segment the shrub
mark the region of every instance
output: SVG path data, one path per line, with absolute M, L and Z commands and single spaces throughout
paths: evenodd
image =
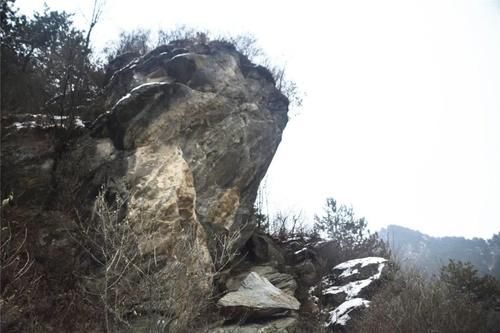
M 33 268 L 33 256 L 28 249 L 27 245 L 28 237 L 28 232 L 26 226 L 21 230 L 17 230 L 9 220 L 6 224 L 5 219 L 2 224 L 2 229 L 0 233 L 0 270 L 1 274 L 0 293 L 0 305 L 1 309 L 0 324 L 0 330 L 12 329 L 21 318 L 28 313 L 31 307 L 31 298 L 35 297 L 40 279 Z
M 456 293 L 466 295 L 480 302 L 493 306 L 497 298 L 500 300 L 500 282 L 490 275 L 479 276 L 478 272 L 470 262 L 464 263 L 460 261 L 449 260 L 449 264 L 441 268 L 440 279 L 446 284 Z
M 312 229 L 307 228 L 301 215 L 299 214 L 286 214 L 279 211 L 270 221 L 267 228 L 266 232 L 274 238 L 282 242 L 288 240 L 292 238 L 310 238 L 312 235 Z
M 200 288 L 208 278 L 203 272 L 193 273 L 185 263 L 174 258 L 154 254 L 146 256 L 140 254 L 138 247 L 138 238 L 128 218 L 122 215 L 126 199 L 115 199 L 111 201 L 102 190 L 96 198 L 93 219 L 79 225 L 78 234 L 73 236 L 93 260 L 95 266 L 87 275 L 83 276 L 81 282 L 83 294 L 89 297 L 97 297 L 102 305 L 103 330 L 107 332 L 126 329 L 139 332 L 190 332 L 196 330 L 205 323 L 200 319 L 212 302 L 210 295 Z M 178 251 L 193 257 L 199 256 L 195 242 L 196 237 L 194 232 L 186 229 L 184 238 L 177 240 Z M 226 264 L 232 255 L 229 249 L 230 241 L 223 238 L 221 242 L 225 252 L 219 256 L 220 264 Z M 133 221 L 134 224 L 142 221 Z
M 488 332 L 487 312 L 481 303 L 476 300 L 471 294 L 458 292 L 447 282 L 437 278 L 430 279 L 417 271 L 412 269 L 396 271 L 391 281 L 387 283 L 383 289 L 373 297 L 370 307 L 359 317 L 353 320 L 352 324 L 353 332 L 359 333 L 364 332 L 374 333 L 379 332 L 389 333 L 394 332 L 416 333 L 425 332 L 455 333 L 462 332 L 466 333 L 473 332 Z

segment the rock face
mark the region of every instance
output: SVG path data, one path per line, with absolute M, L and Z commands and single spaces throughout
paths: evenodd
M 101 192 L 113 219 L 133 230 L 135 245 L 142 264 L 153 261 L 155 265 L 154 276 L 168 284 L 171 266 L 181 265 L 186 276 L 190 276 L 193 284 L 205 293 L 210 293 L 213 267 L 210 249 L 217 245 L 212 243 L 213 236 L 236 231 L 240 233 L 237 246 L 244 244 L 253 232 L 256 223 L 250 218 L 258 187 L 276 151 L 287 121 L 288 99 L 276 89 L 271 73 L 264 68 L 251 63 L 230 45 L 220 42 L 201 44 L 187 42 L 159 47 L 146 55 L 132 60 L 128 56 L 114 63 L 108 74 L 109 82 L 106 88 L 104 108 L 106 112 L 87 131 L 68 142 L 69 148 L 59 151 L 51 138 L 52 127 L 23 128 L 20 132 L 12 127 L 2 138 L 2 159 L 9 168 L 6 179 L 2 168 L 2 194 L 13 191 L 17 199 L 21 185 L 24 191 L 17 201 L 17 206 L 50 204 L 44 208 L 59 211 L 75 211 L 82 224 L 99 219 L 103 214 L 96 202 L 96 195 Z M 47 262 L 58 261 L 44 252 L 37 256 Z M 132 304 L 129 311 L 136 313 L 137 307 Z M 147 302 L 146 296 L 135 303 Z M 24 149 L 14 149 L 19 143 Z M 22 184 L 28 181 L 35 186 Z M 174 307 L 173 312 L 183 311 Z M 157 312 L 167 311 L 160 307 Z
M 292 296 L 288 295 L 255 272 L 251 272 L 243 281 L 240 288 L 236 291 L 227 294 L 217 302 L 222 307 L 232 309 L 241 309 L 252 316 L 268 316 L 277 313 L 282 314 L 288 310 L 298 310 L 301 304 Z
M 107 102 L 111 109 L 107 119 L 94 129 L 94 137 L 107 133 L 115 148 L 127 152 L 141 150 L 148 156 L 158 151 L 159 158 L 146 161 L 134 157 L 135 169 L 141 169 L 141 163 L 161 165 L 168 165 L 163 160 L 166 152 L 160 151 L 166 147 L 180 156 L 187 166 L 191 175 L 196 196 L 195 208 L 198 221 L 210 230 L 253 229 L 252 222 L 248 220 L 259 183 L 268 167 L 281 139 L 281 135 L 287 121 L 288 100 L 275 87 L 274 82 L 267 71 L 251 64 L 230 46 L 215 42 L 208 45 L 192 45 L 186 49 L 161 47 L 142 58 L 131 62 L 113 75 L 109 84 Z

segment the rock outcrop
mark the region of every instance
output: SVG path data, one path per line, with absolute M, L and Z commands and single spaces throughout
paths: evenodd
M 279 92 L 269 71 L 252 63 L 228 44 L 221 42 L 202 44 L 183 42 L 159 47 L 143 57 L 133 58 L 130 54 L 111 64 L 102 107 L 103 114 L 87 129 L 81 130 L 62 145 L 57 143 L 55 133 L 65 129 L 55 126 L 35 126 L 12 125 L 2 134 L 2 194 L 13 192 L 17 209 L 26 212 L 28 207 L 55 214 L 59 212 L 75 222 L 80 236 L 107 216 L 113 230 L 129 230 L 133 235 L 127 249 L 134 253 L 136 271 L 131 278 L 138 287 L 147 279 L 136 275 L 146 274 L 160 285 L 172 284 L 172 267 L 178 267 L 193 290 L 198 290 L 200 294 L 183 297 L 188 302 L 210 293 L 214 268 L 211 256 L 218 245 L 214 240 L 228 233 L 239 233 L 235 248 L 242 247 L 251 236 L 255 227 L 251 215 L 258 187 L 276 151 L 287 121 L 288 99 Z M 41 267 L 58 262 L 39 241 L 41 234 L 49 236 L 60 226 L 41 227 L 45 222 L 36 227 L 26 224 L 26 230 L 33 242 L 30 247 Z M 149 301 L 151 310 L 176 319 L 184 309 L 176 304 L 153 304 L 149 295 L 145 294 L 122 306 L 127 307 L 125 314 L 141 315 Z M 77 261 L 85 268 L 76 267 L 77 275 L 92 274 L 97 278 L 109 271 L 102 259 L 94 256 L 99 264 L 83 253 Z M 71 292 L 59 286 L 49 287 L 48 294 L 61 294 Z M 72 275 L 72 271 L 64 271 L 62 275 Z M 100 257 L 109 255 L 103 249 Z M 99 197 L 106 205 L 95 201 Z M 2 124 L 10 124 L 5 118 Z
M 350 319 L 349 313 L 368 307 L 370 303 L 367 299 L 377 282 L 381 278 L 387 263 L 386 259 L 378 257 L 367 257 L 347 261 L 337 265 L 331 269 L 331 273 L 324 276 L 318 285 L 311 288 L 310 293 L 317 303 L 321 303 L 322 315 L 325 322 L 325 326 L 345 326 Z
M 65 116 L 19 115 L 2 118 L 2 199 L 9 198 L 2 206 L 2 292 L 0 300 L 2 330 L 25 331 L 30 324 L 51 331 L 102 331 L 114 324 L 133 332 L 167 331 L 186 332 L 208 327 L 214 332 L 292 332 L 315 331 L 304 318 L 332 327 L 345 324 L 354 309 L 369 306 L 369 292 L 383 273 L 385 258 L 365 258 L 330 267 L 339 262 L 332 253 L 334 242 L 304 236 L 289 240 L 276 239 L 256 229 L 253 207 L 259 185 L 277 149 L 287 122 L 288 99 L 276 88 L 272 74 L 263 67 L 255 65 L 230 45 L 222 42 L 203 44 L 185 41 L 162 46 L 141 57 L 134 54 L 123 55 L 108 65 L 105 91 L 92 110 L 101 110 L 96 120 Z M 210 315 L 216 313 L 207 323 L 195 322 Z

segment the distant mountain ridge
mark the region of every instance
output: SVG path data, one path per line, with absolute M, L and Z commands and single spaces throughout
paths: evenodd
M 490 274 L 500 279 L 500 232 L 487 240 L 480 238 L 467 239 L 463 237 L 433 237 L 408 228 L 396 225 L 390 225 L 379 231 L 379 236 L 390 244 L 394 254 L 403 266 L 409 267 L 411 266 L 416 267 L 430 274 L 439 274 L 440 269 L 443 265 L 447 265 L 450 259 L 466 262 L 471 262 L 481 274 Z

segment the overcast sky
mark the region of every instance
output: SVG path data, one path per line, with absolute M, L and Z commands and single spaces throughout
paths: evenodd
M 271 211 L 277 210 L 301 212 L 308 218 L 321 211 L 326 197 L 334 197 L 344 203 L 352 204 L 356 213 L 367 218 L 372 231 L 389 224 L 399 224 L 436 236 L 489 237 L 500 230 L 500 0 L 434 0 L 252 1 L 200 1 L 107 0 L 103 15 L 93 35 L 94 45 L 98 50 L 122 31 L 135 28 L 168 29 L 183 24 L 218 32 L 251 33 L 259 40 L 259 44 L 275 61 L 286 65 L 288 73 L 306 94 L 302 109 L 289 123 L 281 145 L 268 173 L 266 190 Z M 94 0 L 47 0 L 48 7 L 75 12 L 75 23 L 85 28 Z M 42 7 L 43 1 L 17 0 L 17 4 L 26 14 Z

